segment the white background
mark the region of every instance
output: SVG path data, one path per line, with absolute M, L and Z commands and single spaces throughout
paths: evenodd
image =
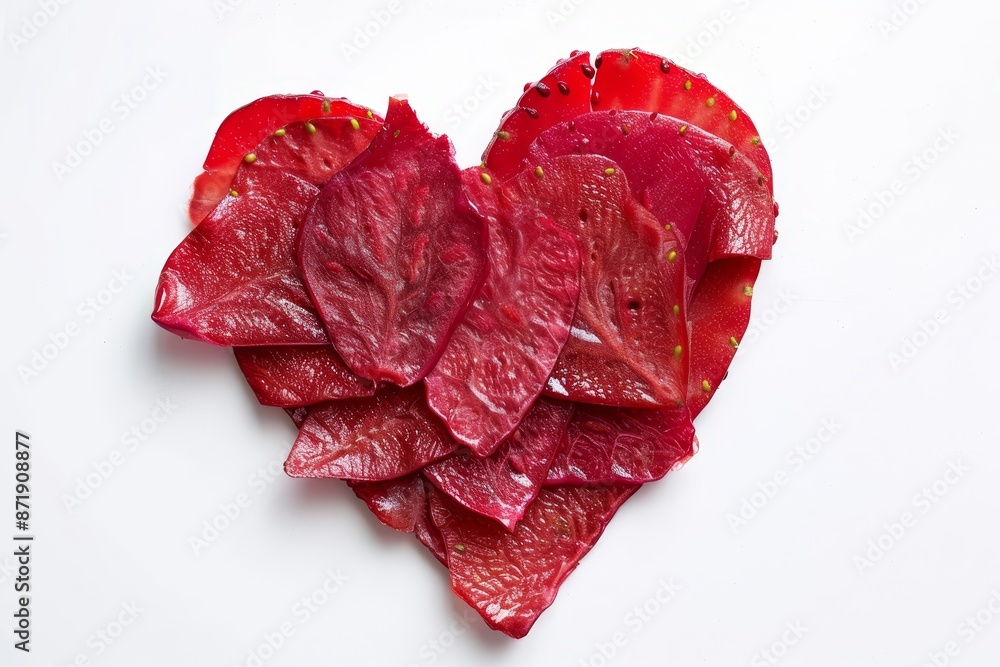
M 977 631 L 964 624 L 1000 592 L 1000 427 L 997 423 L 1000 279 L 976 283 L 1000 248 L 1000 207 L 996 198 L 1000 75 L 995 2 L 907 2 L 896 31 L 886 32 L 894 1 L 714 0 L 706 3 L 597 1 L 411 2 L 350 60 L 342 49 L 385 2 L 326 3 L 267 0 L 50 3 L 58 10 L 37 32 L 25 26 L 46 2 L 4 0 L 5 24 L 0 56 L 2 359 L 0 366 L 0 541 L 0 665 L 237 666 L 285 621 L 295 632 L 265 665 L 769 665 L 760 651 L 772 646 L 782 665 L 922 666 L 954 641 L 948 664 L 975 667 L 998 664 L 1000 613 Z M 258 471 L 281 461 L 295 435 L 283 412 L 257 406 L 228 351 L 177 339 L 149 322 L 154 286 L 162 262 L 187 231 L 185 201 L 218 122 L 233 108 L 268 93 L 322 90 L 382 109 L 389 94 L 406 92 L 425 122 L 453 138 L 462 164 L 475 164 L 502 112 L 514 104 L 523 87 L 570 50 L 642 46 L 703 70 L 752 114 L 773 151 L 781 237 L 756 289 L 754 324 L 724 386 L 697 424 L 702 449 L 686 468 L 630 500 L 527 638 L 516 642 L 463 619 L 464 606 L 449 593 L 445 571 L 412 538 L 383 529 L 343 485 L 275 478 L 263 485 Z M 14 429 L 30 432 L 34 455 L 33 653 L 13 651 L 11 557 Z M 198 556 L 188 540 L 241 492 L 253 503 Z M 80 331 L 37 376 L 24 381 L 17 370 L 70 323 Z M 64 499 L 117 449 L 125 461 L 72 512 Z M 53 168 L 105 118 L 114 129 L 61 181 Z M 292 608 L 338 570 L 349 579 L 306 623 Z M 148 418 L 158 398 L 179 407 L 133 452 L 121 436 Z M 778 472 L 789 476 L 746 524 L 733 529 L 731 516 Z M 819 434 L 824 419 L 836 421 L 838 433 L 801 467 L 787 455 Z M 643 622 L 625 618 L 672 579 L 682 590 Z M 132 279 L 98 314 L 79 309 L 123 269 Z M 108 648 L 96 636 L 133 601 L 143 611 Z M 167 74 L 125 117 L 119 98 L 141 84 L 148 67 Z M 899 179 L 898 196 L 858 235 L 847 229 Z M 933 502 L 916 499 L 953 465 L 968 469 Z M 922 346 L 894 369 L 889 354 L 903 351 L 904 338 Z M 609 661 L 598 650 L 620 631 L 626 640 Z M 940 310 L 945 319 L 933 336 L 915 335 Z M 885 532 L 907 512 L 914 518 L 896 538 Z M 935 162 L 922 170 L 912 158 L 926 152 Z M 478 107 L 463 119 L 453 105 Z

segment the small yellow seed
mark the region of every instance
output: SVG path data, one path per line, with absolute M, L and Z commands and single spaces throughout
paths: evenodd
M 491 176 L 487 173 L 482 171 L 480 176 L 483 183 L 487 185 L 491 184 L 492 180 Z
M 503 130 L 501 130 L 496 133 L 497 138 L 502 141 L 507 141 L 510 137 L 510 133 Z
M 691 90 L 692 86 L 692 82 L 688 79 L 684 84 L 684 89 L 687 90 Z
M 739 342 L 737 338 L 733 337 L 732 336 L 729 340 L 733 348 L 738 348 L 739 346 Z
M 676 357 L 680 357 L 683 353 L 683 349 L 681 345 L 677 345 L 674 350 L 674 354 Z
M 250 153 L 246 155 L 245 154 L 244 161 L 249 164 L 255 162 L 256 158 L 256 156 L 254 153 Z
M 238 191 L 234 189 L 230 189 L 229 191 L 229 195 L 233 197 L 238 197 L 239 195 Z
M 351 118 L 350 123 L 353 129 L 355 130 L 359 130 L 360 128 L 360 124 L 358 120 L 354 118 Z
M 743 288 L 743 292 L 745 296 L 750 297 L 754 296 L 753 295 L 753 287 L 749 285 L 748 285 Z
M 316 133 L 316 128 L 311 122 L 307 122 L 306 121 L 305 126 L 306 131 L 310 134 L 312 134 Z
M 329 113 L 331 110 L 331 105 L 329 100 L 324 100 L 322 104 L 322 109 L 323 113 Z
M 606 175 L 610 176 L 615 174 L 616 170 L 613 168 L 609 167 L 604 170 L 605 175 Z
M 373 119 L 374 117 L 374 115 L 372 111 L 371 110 L 367 110 L 366 115 L 368 119 Z
M 761 143 L 761 139 L 758 137 L 753 137 L 750 141 L 750 143 L 754 146 L 759 146 Z
M 728 117 L 730 121 L 736 121 L 738 117 L 737 111 L 733 110 L 729 113 Z
M 541 178 L 545 175 L 541 166 L 536 166 L 534 173 L 539 178 Z
M 715 103 L 715 97 L 711 97 L 706 100 L 706 105 L 709 107 L 713 107 Z
M 459 543 L 455 545 L 454 549 L 459 552 L 464 552 L 466 548 L 464 544 Z
M 398 137 L 400 134 L 400 129 L 399 131 L 398 129 L 394 131 L 393 136 L 394 138 L 398 138 Z
M 670 231 L 672 230 L 672 226 L 671 224 L 667 224 L 664 228 L 666 231 Z
M 671 262 L 675 260 L 677 256 L 677 252 L 673 250 L 669 252 L 667 257 L 668 261 L 672 261 Z
M 283 128 L 279 128 L 281 129 L 276 130 L 274 134 L 274 135 L 278 137 L 282 137 L 285 136 L 286 132 L 287 131 Z
M 678 315 L 680 312 L 680 306 L 675 304 L 672 309 L 674 315 Z
M 702 383 L 702 387 L 703 391 L 708 392 L 712 391 L 712 386 L 708 380 L 703 380 Z
M 687 131 L 687 125 L 682 125 L 679 129 L 679 134 L 685 134 Z

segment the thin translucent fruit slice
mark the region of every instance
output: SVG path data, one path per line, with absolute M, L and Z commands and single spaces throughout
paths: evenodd
M 384 127 L 361 157 L 326 183 L 303 227 L 297 251 L 305 282 L 332 342 L 350 369 L 362 377 L 408 387 L 430 372 L 486 276 L 486 224 L 467 201 L 449 139 L 433 136 L 419 120 L 405 100 L 391 99 Z
M 298 229 L 324 182 L 366 148 L 371 127 L 378 122 L 369 119 L 327 118 L 288 125 L 285 135 L 268 137 L 243 159 L 228 195 L 173 251 L 160 274 L 153 320 L 180 336 L 225 346 L 299 345 L 322 344 L 328 340 L 301 279 L 294 252 Z
M 305 346 L 237 347 L 234 351 L 238 364 L 261 405 L 293 407 L 307 406 L 333 400 L 373 396 L 376 389 L 375 384 L 350 372 L 331 346 L 327 345 Z

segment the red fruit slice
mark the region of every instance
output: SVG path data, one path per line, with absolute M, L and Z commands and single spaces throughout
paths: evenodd
M 567 122 L 557 125 L 543 133 L 532 146 L 524 166 L 528 168 L 558 155 L 599 154 L 617 162 L 627 174 L 633 194 L 648 207 L 661 223 L 672 225 L 685 240 L 687 275 L 690 288 L 698 281 L 709 261 L 733 255 L 747 255 L 765 259 L 770 258 L 774 237 L 775 209 L 772 196 L 759 176 L 757 167 L 716 137 L 676 119 L 637 112 L 610 111 L 587 114 L 576 119 L 571 129 Z
M 301 428 L 312 406 L 302 406 L 304 407 L 290 408 L 285 408 L 285 411 L 289 416 L 297 428 Z
M 355 374 L 408 387 L 423 378 L 439 358 L 451 334 L 484 279 L 485 269 L 486 228 L 464 193 L 450 143 L 446 137 L 434 137 L 416 117 L 406 100 L 391 99 L 384 130 L 373 140 L 367 152 L 326 184 L 304 225 L 298 247 L 298 255 L 307 287 L 337 350 Z
M 548 382 L 547 395 L 579 402 L 635 407 L 672 407 L 685 399 L 687 380 L 687 333 L 684 309 L 684 263 L 678 239 L 632 198 L 624 173 L 615 163 L 600 156 L 562 156 L 542 164 L 540 172 L 524 172 L 513 186 L 565 230 L 576 235 L 581 256 L 581 292 L 570 337 Z
M 396 479 L 375 482 L 347 481 L 350 487 L 360 499 L 366 503 L 374 515 L 385 525 L 398 531 L 413 533 L 421 517 L 427 513 L 428 502 L 425 490 L 425 482 L 418 472 L 410 475 Z
M 244 160 L 234 179 L 232 193 L 180 243 L 168 259 L 159 278 L 153 320 L 178 335 L 220 345 L 242 346 L 323 344 L 328 340 L 304 287 L 295 259 L 294 246 L 300 224 L 319 191 L 318 187 L 366 147 L 373 120 L 354 121 L 359 129 L 348 118 L 330 118 L 288 125 L 285 136 L 266 138 L 255 150 L 251 161 Z
M 693 419 L 706 406 L 725 376 L 749 323 L 753 289 L 761 264 L 760 260 L 752 258 L 729 258 L 710 263 L 692 298 L 688 312 L 691 325 L 691 363 L 689 379 L 688 403 Z
M 465 171 L 462 176 L 473 203 L 488 223 L 489 237 L 488 253 L 489 269 L 485 284 L 453 334 L 436 366 L 425 378 L 430 408 L 444 420 L 453 436 L 480 457 L 490 455 L 504 439 L 515 430 L 542 391 L 569 336 L 579 293 L 580 260 L 575 238 L 558 228 L 535 208 L 500 198 L 497 185 L 485 185 L 478 168 Z
M 639 487 L 630 485 L 570 486 L 542 490 L 512 534 L 495 522 L 462 508 L 439 492 L 431 493 L 431 517 L 444 540 L 453 591 L 479 612 L 490 627 L 517 639 L 525 636 L 541 613 L 551 605 L 561 584 L 594 545 L 619 507 Z
M 753 163 L 773 194 L 771 167 L 767 152 L 761 143 L 759 134 L 748 114 L 727 95 L 709 82 L 703 75 L 694 74 L 666 59 L 639 49 L 603 51 L 595 61 L 597 73 L 594 83 L 595 103 L 594 110 L 614 109 L 656 112 L 698 127 L 734 146 L 737 152 L 745 156 Z
M 483 155 L 484 164 L 504 181 L 517 174 L 522 159 L 531 143 L 537 135 L 555 123 L 566 121 L 591 110 L 591 79 L 595 74 L 589 60 L 589 52 L 576 51 L 567 59 L 563 59 L 537 83 L 528 85 L 517 106 L 504 115 L 494 136 Z
M 367 482 L 349 481 L 348 483 L 358 497 L 366 503 L 370 509 L 382 523 L 398 531 L 413 533 L 443 565 L 447 566 L 443 541 L 438 531 L 431 522 L 429 512 L 429 500 L 426 488 L 428 483 L 418 472 L 402 478 L 380 482 Z
M 406 389 L 388 388 L 371 398 L 327 403 L 312 409 L 303 425 L 285 464 L 285 471 L 290 477 L 337 478 L 365 481 L 380 481 L 402 477 L 454 452 L 457 446 L 444 427 L 428 409 L 423 388 L 418 386 Z
M 359 119 L 376 117 L 371 110 L 342 99 L 331 99 L 315 93 L 308 95 L 275 95 L 258 99 L 229 114 L 218 129 L 204 164 L 205 171 L 195 179 L 189 214 L 192 223 L 197 224 L 228 194 L 234 175 L 244 157 L 269 135 L 290 123 L 328 116 L 354 117 Z
M 350 372 L 330 345 L 315 346 L 242 347 L 233 349 L 240 368 L 261 404 L 282 407 L 308 406 L 326 401 L 373 396 L 375 392 L 375 384 Z
M 536 497 L 546 477 L 551 461 L 563 443 L 568 423 L 573 412 L 573 405 L 562 401 L 552 401 L 542 398 L 536 402 L 519 426 L 494 454 L 486 458 L 479 458 L 467 451 L 460 451 L 447 458 L 426 467 L 423 472 L 439 489 L 468 509 L 498 521 L 511 532 L 522 518 L 526 509 Z
M 688 408 L 665 410 L 642 410 L 579 405 L 569 425 L 565 447 L 556 457 L 548 473 L 545 485 L 583 484 L 644 483 L 659 480 L 694 455 L 694 430 Z

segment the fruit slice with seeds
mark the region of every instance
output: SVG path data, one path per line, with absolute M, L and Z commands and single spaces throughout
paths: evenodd
M 624 174 L 615 163 L 601 156 L 561 156 L 541 164 L 538 172 L 523 172 L 512 185 L 518 195 L 534 203 L 566 231 L 576 236 L 581 256 L 581 291 L 571 335 L 548 382 L 546 395 L 579 402 L 632 407 L 672 407 L 684 401 L 687 384 L 687 333 L 684 309 L 684 262 L 676 234 L 667 230 L 632 197 Z
M 691 325 L 691 364 L 687 403 L 693 418 L 706 406 L 725 377 L 749 323 L 753 288 L 761 266 L 760 260 L 753 258 L 729 258 L 715 261 L 709 264 L 704 276 L 694 293 L 688 312 Z

